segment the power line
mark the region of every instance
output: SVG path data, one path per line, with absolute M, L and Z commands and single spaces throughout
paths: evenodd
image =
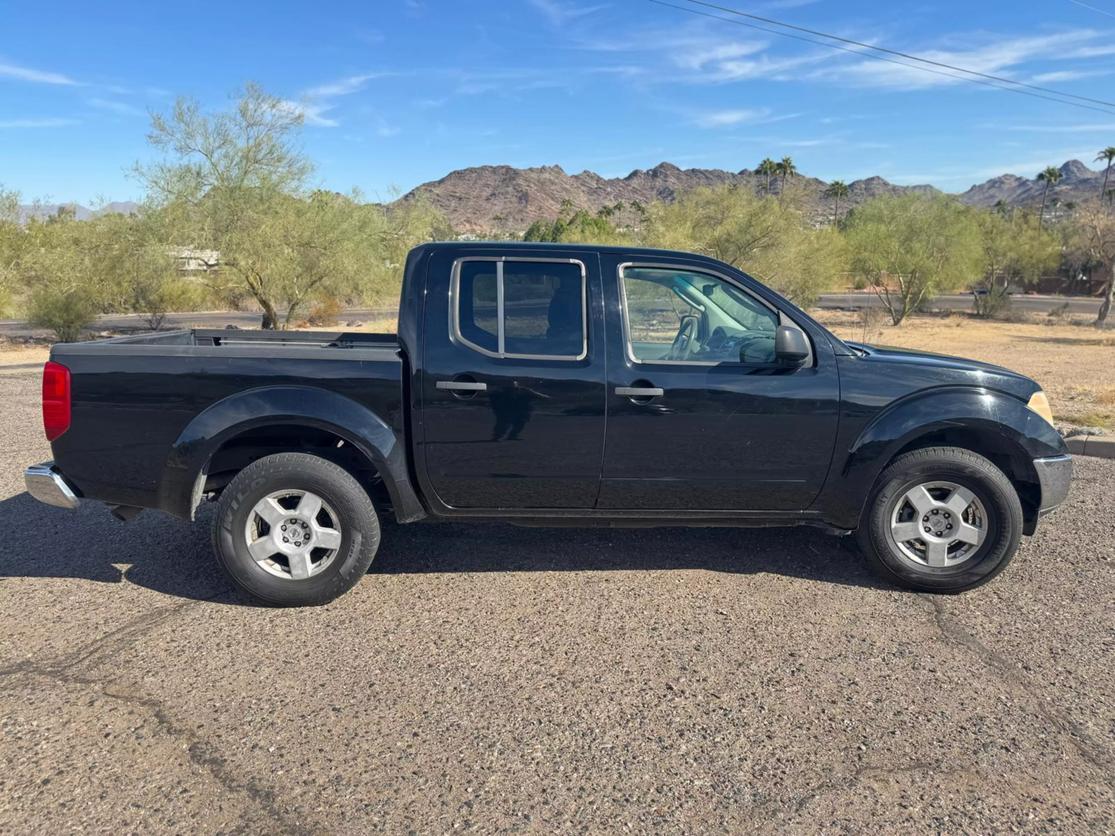
M 739 25 L 776 35 L 854 54 L 864 57 L 958 80 L 966 81 L 1050 101 L 1109 114 L 1113 112 L 1115 102 L 1090 98 L 992 75 L 890 49 L 748 13 L 702 0 L 685 0 L 690 3 L 796 32 L 802 32 L 816 37 L 807 37 L 733 18 L 727 18 L 661 0 L 647 0 L 655 4 L 692 14 Z
M 766 23 L 874 51 L 946 69 L 1005 84 L 1058 96 L 1101 105 L 1108 107 L 1115 107 L 1115 102 L 1086 97 L 1036 85 L 1029 84 L 1011 79 L 961 67 L 895 50 L 870 44 L 756 15 L 703 0 L 686 0 L 692 4 L 711 8 L 722 12 L 756 20 Z
M 1078 0 L 1070 0 L 1070 2 L 1082 7 L 1107 16 L 1115 18 L 1115 13 L 1103 9 Z

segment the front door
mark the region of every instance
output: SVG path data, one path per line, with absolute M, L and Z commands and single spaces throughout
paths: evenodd
M 434 256 L 428 266 L 423 368 L 417 383 L 421 391 L 420 456 L 430 488 L 445 507 L 466 509 L 592 508 L 597 497 L 603 451 L 605 402 L 602 309 L 597 255 L 576 251 L 565 253 L 549 249 L 536 255 L 489 256 L 475 250 L 462 257 L 448 252 Z
M 790 368 L 777 363 L 773 352 L 776 327 L 795 322 L 759 296 L 743 277 L 714 271 L 699 262 L 642 260 L 624 265 L 622 258 L 606 256 L 601 262 L 609 309 L 616 311 L 624 326 L 608 335 L 608 418 L 603 477 L 598 507 L 619 509 L 791 511 L 807 509 L 822 487 L 831 461 L 838 417 L 838 371 L 828 342 L 812 338 L 812 358 L 802 367 Z

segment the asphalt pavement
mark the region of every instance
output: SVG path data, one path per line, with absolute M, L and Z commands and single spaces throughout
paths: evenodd
M 0 377 L 0 832 L 482 832 L 1111 832 L 1115 825 L 1115 462 L 1080 458 L 1070 501 L 1028 539 L 1007 573 L 980 590 L 953 597 L 920 596 L 881 585 L 840 542 L 813 530 L 555 530 L 456 525 L 387 526 L 381 552 L 368 576 L 349 594 L 322 609 L 276 610 L 252 606 L 219 574 L 209 551 L 210 508 L 193 525 L 149 512 L 125 525 L 91 503 L 72 513 L 39 505 L 22 492 L 21 468 L 49 457 L 39 424 L 37 373 Z

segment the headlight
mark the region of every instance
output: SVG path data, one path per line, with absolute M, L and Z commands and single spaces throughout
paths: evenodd
M 1027 404 L 1029 409 L 1040 416 L 1052 426 L 1054 421 L 1050 405 L 1047 397 L 1043 391 L 1039 390 L 1032 395 Z

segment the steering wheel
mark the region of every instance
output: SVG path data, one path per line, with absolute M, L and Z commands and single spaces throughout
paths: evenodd
M 690 314 L 681 317 L 679 329 L 667 354 L 665 360 L 680 360 L 685 358 L 688 353 L 692 338 L 696 334 L 699 323 L 697 316 Z

